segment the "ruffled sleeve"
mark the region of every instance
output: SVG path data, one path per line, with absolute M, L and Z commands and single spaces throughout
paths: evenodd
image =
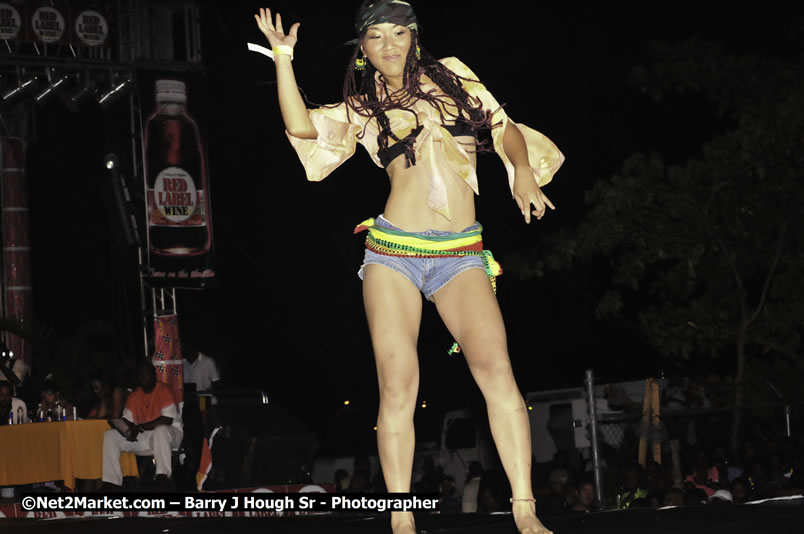
M 355 153 L 357 137 L 363 126 L 351 123 L 347 118 L 346 105 L 342 103 L 335 106 L 328 106 L 307 110 L 318 135 L 316 139 L 304 139 L 296 137 L 286 131 L 287 137 L 295 150 L 304 168 L 308 181 L 321 181 Z M 352 111 L 348 117 L 354 120 L 357 114 Z
M 478 98 L 481 102 L 484 110 L 492 111 L 491 123 L 495 126 L 491 131 L 494 150 L 502 160 L 507 172 L 509 183 L 512 193 L 515 175 L 515 170 L 514 166 L 506 155 L 503 148 L 503 141 L 504 133 L 509 121 L 514 123 L 523 136 L 527 146 L 529 162 L 535 178 L 540 187 L 549 183 L 564 161 L 564 156 L 552 141 L 541 133 L 527 126 L 513 122 L 508 116 L 494 97 L 467 66 L 455 57 L 449 57 L 441 60 L 442 64 L 458 75 L 469 80 L 462 80 L 462 85 L 469 95 Z

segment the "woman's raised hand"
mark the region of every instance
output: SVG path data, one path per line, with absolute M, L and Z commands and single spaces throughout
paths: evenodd
M 284 45 L 294 47 L 297 41 L 298 30 L 300 23 L 293 24 L 287 34 L 285 35 L 280 14 L 276 13 L 276 19 L 275 23 L 273 22 L 270 9 L 266 8 L 260 8 L 259 13 L 254 15 L 259 28 L 266 37 L 272 47 L 280 45 Z
M 277 91 L 281 114 L 287 131 L 293 135 L 306 139 L 317 139 L 317 131 L 311 120 L 294 76 L 293 69 L 290 62 L 293 56 L 292 51 L 297 42 L 297 34 L 300 23 L 291 26 L 289 32 L 285 34 L 280 15 L 277 14 L 274 22 L 270 9 L 260 8 L 255 17 L 258 27 L 266 37 L 274 52 L 272 56 L 276 69 Z

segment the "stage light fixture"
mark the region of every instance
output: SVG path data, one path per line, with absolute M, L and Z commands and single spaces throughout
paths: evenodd
M 88 71 L 84 76 L 84 83 L 79 85 L 78 89 L 65 96 L 64 103 L 71 112 L 78 112 L 80 104 L 95 94 L 102 78 L 92 78 Z
M 112 195 L 114 202 L 114 210 L 118 216 L 119 226 L 123 240 L 123 244 L 128 247 L 139 245 L 139 236 L 136 219 L 133 214 L 129 211 L 130 197 L 126 188 L 125 181 L 120 173 L 120 164 L 118 156 L 112 152 L 104 157 L 104 164 L 109 173 L 110 183 L 112 190 Z
M 34 96 L 34 100 L 38 105 L 42 105 L 52 98 L 56 94 L 63 91 L 67 88 L 69 80 L 69 75 L 64 75 L 57 77 L 51 73 L 49 76 L 50 81 L 43 90 Z
M 131 87 L 132 81 L 130 77 L 127 77 L 113 86 L 107 91 L 99 96 L 98 102 L 104 109 L 108 109 L 117 101 L 127 94 Z
M 20 80 L 18 84 L 12 87 L 4 93 L 2 95 L 2 100 L 7 104 L 11 104 L 12 102 L 20 100 L 34 91 L 38 80 L 35 76 L 30 76 Z

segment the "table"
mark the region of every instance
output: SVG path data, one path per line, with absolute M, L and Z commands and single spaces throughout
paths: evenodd
M 14 425 L 0 426 L 0 486 L 10 486 L 61 480 L 68 489 L 75 490 L 75 478 L 88 479 L 100 479 L 102 475 L 103 435 L 110 427 L 105 419 L 90 419 L 76 421 L 42 422 Z M 133 453 L 121 453 L 121 464 L 124 476 L 138 476 L 136 457 Z

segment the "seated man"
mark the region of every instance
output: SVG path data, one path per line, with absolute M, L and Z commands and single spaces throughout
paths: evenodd
M 156 478 L 161 486 L 167 486 L 172 472 L 171 451 L 180 445 L 183 437 L 182 425 L 179 410 L 172 391 L 166 384 L 157 381 L 155 368 L 150 361 L 143 361 L 138 368 L 138 379 L 140 386 L 128 396 L 120 427 L 106 431 L 104 437 L 103 470 L 102 479 L 105 483 L 121 486 L 123 477 L 120 462 L 120 452 L 134 452 L 153 451 L 156 468 Z
M 24 401 L 13 396 L 13 388 L 11 384 L 5 380 L 0 383 L 0 425 L 6 425 L 11 421 L 15 424 L 29 422 L 26 405 Z

